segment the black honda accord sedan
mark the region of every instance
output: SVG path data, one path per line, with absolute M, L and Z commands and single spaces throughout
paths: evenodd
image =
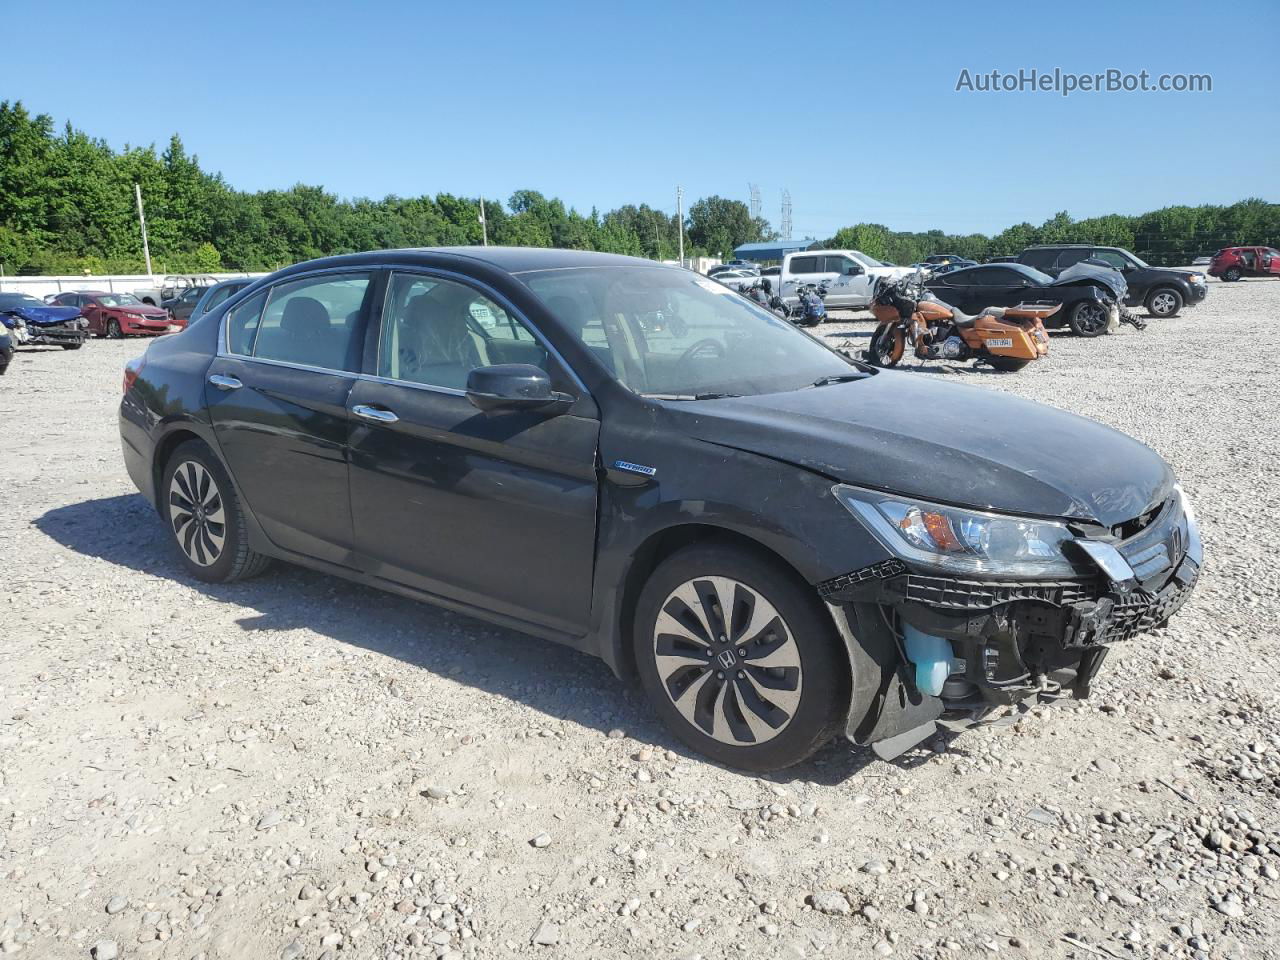
M 638 676 L 661 718 L 689 745 L 730 766 L 761 771 L 797 763 L 839 731 L 889 757 L 917 744 L 940 724 L 978 724 L 1032 701 L 1085 695 L 1110 645 L 1162 625 L 1188 597 L 1203 559 L 1196 523 L 1169 467 L 1145 445 L 1097 423 L 1019 398 L 861 365 L 715 282 L 685 270 L 620 256 L 544 249 L 466 248 L 372 252 L 305 262 L 259 280 L 179 333 L 156 340 L 125 371 L 120 421 L 125 461 L 136 486 L 156 505 L 191 575 L 209 581 L 237 581 L 278 558 L 449 607 L 602 657 L 619 676 Z

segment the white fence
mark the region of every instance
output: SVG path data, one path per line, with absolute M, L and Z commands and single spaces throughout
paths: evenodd
M 53 276 L 10 276 L 0 277 L 0 292 L 16 292 L 25 293 L 38 298 L 66 291 L 96 291 L 132 293 L 136 290 L 161 286 L 164 275 L 142 275 L 83 276 L 79 275 Z M 249 277 L 265 276 L 265 272 L 254 273 L 232 272 L 207 274 L 219 280 Z

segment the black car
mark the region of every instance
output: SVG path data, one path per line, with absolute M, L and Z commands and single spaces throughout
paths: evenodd
M 962 727 L 1007 704 L 1085 694 L 1109 646 L 1163 624 L 1190 594 L 1202 559 L 1196 524 L 1168 465 L 1145 445 L 1092 421 L 1005 394 L 862 366 L 704 276 L 634 258 L 572 251 L 488 247 L 372 252 L 302 263 L 261 279 L 127 365 L 119 420 L 126 466 L 138 489 L 157 506 L 190 576 L 219 583 L 259 573 L 274 557 L 445 606 L 600 656 L 621 676 L 638 676 L 659 714 L 686 743 L 724 763 L 753 770 L 777 769 L 806 757 L 838 731 L 891 756 L 926 738 L 945 715 Z
M 1053 276 L 1078 263 L 1090 260 L 1104 262 L 1124 275 L 1129 291 L 1125 306 L 1143 305 L 1154 318 L 1174 317 L 1183 307 L 1197 304 L 1208 295 L 1204 272 L 1150 266 L 1135 255 L 1123 248 L 1085 244 L 1035 245 L 1024 249 L 1018 258 L 1019 262 Z
M 1055 279 L 1035 269 L 1016 263 L 979 265 L 930 277 L 925 286 L 945 303 L 966 313 L 975 313 L 990 306 L 1005 307 L 1027 302 L 1055 302 L 1061 305 L 1059 311 L 1044 320 L 1046 328 L 1068 326 L 1080 336 L 1096 336 L 1106 332 L 1118 318 L 1118 300 L 1123 298 L 1123 280 L 1110 271 L 1080 269 L 1069 275 Z M 1107 286 L 1106 273 L 1111 273 L 1114 283 Z
M 9 367 L 15 352 L 13 338 L 4 326 L 0 325 L 0 375 L 4 375 Z

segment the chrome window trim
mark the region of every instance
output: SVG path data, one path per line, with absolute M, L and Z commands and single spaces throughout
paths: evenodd
M 502 294 L 477 278 L 445 268 L 413 265 L 385 266 L 389 274 L 384 292 L 384 300 L 378 312 L 378 339 L 375 361 L 381 361 L 382 339 L 386 329 L 385 321 L 387 304 L 396 273 L 403 273 L 428 276 L 461 284 L 483 294 L 521 324 L 548 353 L 567 374 L 581 392 L 579 396 L 590 396 L 590 392 L 576 371 L 537 326 L 533 323 Z M 368 374 L 361 374 L 362 378 L 399 385 L 421 386 L 465 396 L 465 391 Z

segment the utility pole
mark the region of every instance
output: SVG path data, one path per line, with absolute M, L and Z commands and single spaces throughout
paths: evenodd
M 682 205 L 683 197 L 683 187 L 678 185 L 676 189 L 677 207 L 677 214 L 679 237 L 679 261 L 681 266 L 684 267 L 684 252 L 683 219 Z
M 144 250 L 147 272 L 150 277 L 153 274 L 152 265 L 149 249 L 149 244 L 142 197 L 139 184 L 135 183 L 135 194 L 138 213 Z
M 789 190 L 784 189 L 782 192 L 782 212 L 780 230 L 782 240 L 792 240 L 792 205 L 791 196 Z
M 479 221 L 482 227 L 482 239 L 483 245 L 487 247 L 487 227 L 483 197 L 481 197 L 479 203 L 480 208 Z

